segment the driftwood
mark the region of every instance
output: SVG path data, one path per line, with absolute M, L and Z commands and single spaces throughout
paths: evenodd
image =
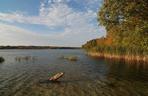
M 61 78 L 64 74 L 65 73 L 61 72 L 56 74 L 47 80 L 51 81 L 56 81 Z

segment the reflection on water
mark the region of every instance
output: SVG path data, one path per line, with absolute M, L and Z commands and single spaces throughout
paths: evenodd
M 122 79 L 120 80 L 124 79 L 132 81 L 138 81 L 147 82 L 148 78 L 148 64 L 147 64 L 144 62 L 133 62 L 117 61 L 117 59 L 115 63 L 115 61 L 109 61 L 108 59 L 107 63 L 108 62 L 107 64 L 109 69 L 108 72 L 108 78 L 113 77 L 111 78 Z
M 0 50 L 0 56 L 2 56 L 7 60 L 2 64 L 0 64 L 0 96 L 148 96 L 148 64 L 143 63 L 141 62 L 135 63 L 113 60 L 108 60 L 100 59 L 89 57 L 84 54 L 83 50 L 57 50 L 51 49 L 53 50 Z M 46 80 L 57 72 L 65 72 L 65 76 L 59 80 L 61 81 L 55 82 L 50 82 Z M 75 56 L 78 58 L 77 62 L 72 62 L 68 60 L 58 58 L 61 56 Z

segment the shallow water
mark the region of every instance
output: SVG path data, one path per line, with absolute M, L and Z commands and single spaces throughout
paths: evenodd
M 79 50 L 65 49 L 67 50 L 59 49 L 51 49 L 47 50 L 0 50 L 0 56 L 3 56 L 5 58 L 5 62 L 0 65 L 0 96 L 148 96 L 148 64 L 142 63 L 141 62 L 135 63 L 129 63 L 122 61 L 112 60 L 108 60 L 97 58 L 87 56 L 83 50 Z M 47 79 L 54 74 L 59 72 L 63 72 L 65 73 L 64 77 L 59 80 L 59 82 L 48 82 Z M 78 61 L 69 61 L 65 59 L 61 59 L 61 56 L 78 56 Z M 24 58 L 19 60 L 18 57 Z

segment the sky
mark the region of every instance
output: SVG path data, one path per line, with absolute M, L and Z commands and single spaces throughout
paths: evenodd
M 40 46 L 59 46 L 78 47 L 90 40 L 102 37 L 106 35 L 106 32 L 104 27 L 99 25 L 99 22 L 97 22 L 97 13 L 100 8 L 102 5 L 103 0 L 0 0 L 0 45 L 4 45 L 4 46 L 8 45 L 12 46 L 23 45 L 27 46 L 31 45 Z

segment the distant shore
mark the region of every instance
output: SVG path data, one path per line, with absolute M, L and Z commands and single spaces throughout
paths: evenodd
M 0 49 L 81 49 L 81 47 L 66 47 L 52 46 L 0 46 Z
M 96 52 L 88 52 L 86 53 L 90 56 L 101 58 L 114 59 L 119 59 L 129 61 L 137 61 L 148 62 L 148 56 L 143 56 L 129 55 L 122 55 L 108 54 Z

